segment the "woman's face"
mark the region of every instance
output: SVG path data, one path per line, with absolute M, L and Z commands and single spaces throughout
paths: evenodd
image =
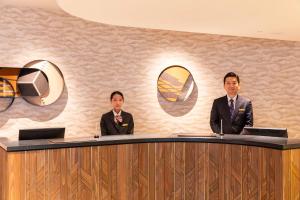
M 118 94 L 115 94 L 112 99 L 111 102 L 113 109 L 117 111 L 121 110 L 122 104 L 123 106 L 124 101 L 122 96 Z

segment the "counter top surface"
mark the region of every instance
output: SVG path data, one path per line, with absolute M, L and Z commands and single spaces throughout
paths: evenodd
M 32 140 L 25 140 L 21 141 L 17 140 L 12 140 L 5 138 L 0 138 L 0 146 L 8 152 L 18 151 L 39 150 L 47 149 L 64 148 L 78 147 L 95 146 L 107 145 L 126 144 L 145 143 L 162 142 L 190 142 L 209 143 L 232 144 L 254 146 L 270 148 L 282 150 L 291 149 L 300 149 L 300 139 L 288 138 L 283 138 L 262 136 L 242 135 L 224 135 L 223 137 L 211 135 L 197 134 L 136 134 L 134 135 L 126 135 L 104 136 L 98 138 L 88 137 L 72 138 L 54 139 Z

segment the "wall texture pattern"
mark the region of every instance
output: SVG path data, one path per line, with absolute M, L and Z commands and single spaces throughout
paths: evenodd
M 300 42 L 295 42 L 237 37 L 168 31 L 113 26 L 86 21 L 69 15 L 63 12 L 52 12 L 29 8 L 5 7 L 1 6 L 0 11 L 0 66 L 7 66 L 20 67 L 35 59 L 46 59 L 59 66 L 64 75 L 66 86 L 65 91 L 61 99 L 54 104 L 43 108 L 28 104 L 22 98 L 18 98 L 9 110 L 0 114 L 0 136 L 13 138 L 17 136 L 18 129 L 26 128 L 66 126 L 68 137 L 94 135 L 97 125 L 102 113 L 110 110 L 109 95 L 114 90 L 121 90 L 125 95 L 125 110 L 130 112 L 135 116 L 135 133 L 163 133 L 167 132 L 178 133 L 203 133 L 210 132 L 209 121 L 210 110 L 213 99 L 225 94 L 222 81 L 224 74 L 231 70 L 237 72 L 241 78 L 241 89 L 240 94 L 252 99 L 254 107 L 255 126 L 268 127 L 287 127 L 291 137 L 300 137 L 300 66 Z M 157 95 L 156 82 L 161 71 L 170 65 L 181 65 L 185 67 L 192 73 L 198 88 L 198 97 L 195 105 L 191 111 L 182 117 L 174 117 L 166 113 L 160 106 Z

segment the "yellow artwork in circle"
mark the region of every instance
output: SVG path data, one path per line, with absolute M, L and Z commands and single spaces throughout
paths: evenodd
M 185 101 L 188 99 L 192 92 L 194 87 L 194 81 L 192 76 L 190 72 L 185 68 L 181 66 L 175 65 L 167 68 L 159 75 L 157 86 L 158 90 L 163 97 L 167 100 L 173 102 L 180 102 Z

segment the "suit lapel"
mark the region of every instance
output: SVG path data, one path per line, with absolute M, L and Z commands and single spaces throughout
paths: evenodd
M 122 110 L 121 115 L 121 116 L 124 124 L 125 117 L 124 110 L 123 112 Z
M 123 120 L 122 124 L 127 123 L 128 123 L 129 119 L 129 117 L 123 110 L 121 114 Z
M 224 113 L 226 120 L 230 120 L 228 121 L 232 120 L 230 118 L 230 110 L 228 104 L 227 96 L 224 96 L 222 102 L 223 106 L 222 106 L 224 109 Z
M 112 110 L 110 114 L 110 119 L 116 131 L 116 133 L 120 133 L 120 131 L 118 126 L 115 122 L 114 119 L 114 117 L 115 119 L 114 114 Z
M 111 122 L 115 123 L 114 120 L 114 115 L 112 110 L 109 115 L 109 117 Z
M 237 115 L 241 104 L 241 101 L 238 95 L 237 97 L 235 107 L 233 119 L 232 121 L 234 121 Z

